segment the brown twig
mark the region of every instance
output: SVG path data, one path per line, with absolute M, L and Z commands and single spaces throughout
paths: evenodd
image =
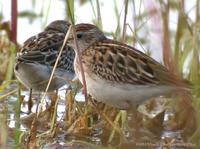
M 75 48 L 76 52 L 77 50 L 78 62 L 80 66 L 81 75 L 82 79 L 84 92 L 86 104 L 88 103 L 87 94 L 87 87 L 85 77 L 84 71 L 81 58 L 81 54 L 77 41 L 77 37 L 76 36 L 74 27 L 72 27 L 72 33 L 74 38 Z
M 100 7 L 99 0 L 96 0 L 97 10 L 97 17 L 98 25 L 100 28 L 101 30 L 102 28 L 102 21 Z
M 51 75 L 48 82 L 47 86 L 45 90 L 45 92 L 42 97 L 41 102 L 39 105 L 38 109 L 37 116 L 38 117 L 41 111 L 42 107 L 42 103 L 43 103 L 48 90 L 51 82 L 53 78 L 54 73 L 57 66 L 59 60 L 61 56 L 63 50 L 65 46 L 68 39 L 69 35 L 71 31 L 71 28 L 73 27 L 70 26 L 66 35 L 63 42 L 62 46 L 60 50 L 57 58 L 52 71 L 51 74 Z
M 196 23 L 198 23 L 200 18 L 200 5 L 199 7 L 200 3 L 199 0 L 197 0 L 196 3 L 196 13 L 195 11 L 196 15 L 195 13 L 196 17 Z
M 162 18 L 163 32 L 162 44 L 163 48 L 163 58 L 164 64 L 169 70 L 173 72 L 174 70 L 172 59 L 172 56 L 170 44 L 169 25 L 168 26 L 169 19 L 169 12 L 170 4 L 168 0 L 167 3 L 162 4 L 160 4 L 165 6 L 162 7 L 161 5 L 161 8 L 165 9 L 161 11 Z
M 122 42 L 126 41 L 125 40 L 126 34 L 126 22 L 128 10 L 128 0 L 125 0 L 125 7 L 124 18 L 123 25 L 122 38 Z
M 175 65 L 176 65 L 175 67 L 176 69 L 180 67 L 177 66 L 179 66 L 180 58 L 179 60 L 180 55 L 180 51 L 179 48 L 180 48 L 179 46 L 183 30 L 183 28 L 185 24 L 185 18 L 184 20 L 185 16 L 183 14 L 184 4 L 184 0 L 180 1 L 180 3 L 178 13 L 178 20 L 176 32 L 175 36 L 174 49 L 174 55 Z
M 10 37 L 12 42 L 16 44 L 14 45 L 17 45 L 17 0 L 12 0 L 11 7 L 11 33 Z

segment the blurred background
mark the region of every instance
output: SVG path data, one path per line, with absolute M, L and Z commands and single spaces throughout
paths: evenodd
M 138 48 L 142 50 L 147 49 L 153 52 L 153 57 L 161 61 L 162 59 L 162 55 L 160 55 L 162 50 L 161 40 L 162 32 L 162 24 L 161 15 L 159 11 L 162 11 L 160 7 L 162 2 L 159 2 L 155 0 L 145 1 L 135 1 L 129 0 L 129 3 L 127 7 L 126 22 L 128 25 L 126 32 L 126 34 L 130 35 L 137 34 L 137 40 L 143 41 L 142 39 L 146 40 L 143 43 L 144 49 Z M 18 21 L 17 32 L 18 30 L 17 39 L 20 44 L 21 44 L 27 39 L 31 36 L 36 34 L 42 30 L 46 25 L 55 20 L 62 19 L 69 19 L 69 15 L 67 7 L 67 2 L 63 0 L 30 0 L 28 1 L 18 0 Z M 96 24 L 102 28 L 106 32 L 110 34 L 114 34 L 117 30 L 122 31 L 124 21 L 125 9 L 124 1 L 110 0 L 112 1 L 98 0 L 100 1 L 92 0 L 75 0 L 73 4 L 74 10 L 74 14 L 76 23 L 92 23 Z M 170 1 L 171 8 L 168 15 L 168 23 L 171 37 L 174 37 L 177 26 L 178 20 L 178 13 L 177 8 L 179 1 Z M 6 1 L 0 0 L 1 10 L 1 21 L 11 21 L 11 1 Z M 196 1 L 185 1 L 183 6 L 184 10 L 187 14 L 188 19 L 191 21 L 195 21 L 195 11 Z M 134 41 L 137 47 L 138 43 Z M 134 34 L 133 31 L 138 31 Z
M 168 144 L 176 142 L 179 137 L 181 141 L 177 143 L 188 143 L 186 147 L 198 148 L 200 144 L 200 121 L 199 117 L 200 101 L 199 102 L 200 91 L 199 87 L 200 81 L 200 57 L 199 53 L 200 41 L 199 31 L 200 27 L 200 5 L 199 0 L 187 1 L 189 0 L 110 0 L 23 0 L 0 0 L 0 90 L 0 110 L 4 114 L 0 114 L 0 128 L 6 135 L 0 135 L 0 146 L 6 147 L 9 143 L 12 146 L 18 144 L 21 132 L 29 131 L 23 127 L 23 131 L 18 127 L 17 134 L 11 131 L 17 127 L 16 112 L 20 118 L 23 114 L 12 105 L 17 105 L 17 99 L 22 99 L 19 96 L 19 87 L 13 74 L 13 66 L 15 62 L 15 57 L 24 41 L 30 37 L 40 32 L 52 21 L 62 19 L 70 21 L 74 19 L 75 23 L 91 23 L 96 25 L 103 30 L 107 37 L 124 42 L 135 47 L 145 53 L 149 55 L 164 65 L 169 69 L 180 74 L 192 85 L 192 91 L 193 95 L 192 104 L 195 111 L 195 114 L 189 116 L 184 113 L 173 114 L 172 110 L 168 113 L 166 122 L 169 129 L 160 130 L 164 135 L 164 139 L 160 135 L 155 137 L 145 134 L 143 136 L 148 135 L 150 142 L 159 142 Z M 90 137 L 97 141 L 86 141 L 88 139 L 81 139 L 88 142 L 92 144 L 100 144 L 100 147 L 109 147 L 108 143 L 103 139 L 107 138 L 101 134 L 97 138 Z M 11 121 L 15 122 L 10 133 L 8 123 Z M 188 124 L 190 119 L 194 118 L 196 123 Z M 114 142 L 114 147 L 118 146 L 118 137 Z M 158 106 L 159 111 L 165 111 L 160 106 Z M 157 129 L 157 125 L 153 123 L 153 129 Z M 133 145 L 125 143 L 125 147 Z M 143 142 L 144 140 L 140 138 L 138 142 Z M 182 133 L 184 129 L 184 137 Z M 182 127 L 182 120 L 184 124 Z M 137 140 L 135 137 L 133 140 Z

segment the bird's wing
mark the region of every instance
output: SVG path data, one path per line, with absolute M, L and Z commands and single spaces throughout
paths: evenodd
M 82 57 L 86 56 L 85 59 L 89 54 L 91 58 L 90 58 L 88 65 L 88 66 L 92 68 L 91 70 L 97 75 L 108 80 L 121 83 L 128 83 L 137 85 L 154 84 L 175 84 L 175 81 L 177 77 L 169 71 L 162 65 L 147 55 L 134 48 L 124 44 L 110 40 L 106 39 L 105 41 L 96 43 L 85 51 Z
M 64 38 L 65 34 L 61 33 L 49 33 L 43 32 L 33 37 L 32 37 L 25 41 L 23 46 L 21 49 L 20 53 L 18 53 L 17 60 L 17 61 L 24 62 L 45 64 L 51 66 L 53 66 L 54 65 L 58 55 L 60 49 L 63 43 Z M 73 66 L 73 59 L 75 56 L 73 49 L 67 46 L 65 46 L 65 48 L 59 60 L 57 67 L 62 67 L 67 69 L 72 66 Z

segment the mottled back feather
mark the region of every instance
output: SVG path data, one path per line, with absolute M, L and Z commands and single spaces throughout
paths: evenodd
M 46 32 L 42 32 L 37 35 L 32 37 L 25 41 L 23 46 L 22 47 L 20 52 L 16 58 L 17 62 L 23 62 L 38 63 L 47 65 L 52 66 L 54 66 L 57 57 L 60 49 L 63 43 L 64 38 L 67 30 L 65 30 L 62 32 L 59 30 L 53 30 L 52 27 L 47 27 L 45 31 Z M 73 62 L 75 55 L 75 54 L 74 50 L 70 47 L 66 45 L 64 50 L 63 51 L 58 63 L 57 68 L 68 70 L 73 72 L 74 71 L 73 66 Z
M 177 76 L 171 73 L 166 68 L 156 61 L 150 57 L 136 49 L 127 45 L 111 40 L 106 39 L 102 41 L 98 42 L 91 46 L 87 49 L 83 51 L 82 55 L 83 59 L 83 63 L 95 74 L 101 78 L 114 82 L 132 84 L 138 85 L 155 84 L 162 84 L 171 85 L 176 83 Z

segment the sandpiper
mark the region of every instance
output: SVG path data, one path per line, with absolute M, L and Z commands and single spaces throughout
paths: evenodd
M 67 32 L 70 25 L 67 21 L 62 20 L 58 20 L 51 23 L 45 28 L 43 32 L 31 37 L 25 41 L 20 51 L 16 57 L 16 63 L 14 69 L 15 74 L 22 84 L 23 84 L 30 89 L 30 93 L 28 103 L 28 109 L 31 113 L 32 101 L 31 97 L 32 93 L 32 90 L 37 91 L 45 91 L 49 80 L 60 49 L 63 43 L 65 35 Z M 69 85 L 70 81 L 74 78 L 75 74 L 74 70 L 73 65 L 75 54 L 74 50 L 70 47 L 66 45 L 63 50 L 54 74 L 49 87 L 48 91 L 56 90 L 65 85 Z
M 16 64 L 14 68 L 15 73 L 18 79 L 27 87 L 36 91 L 43 91 L 46 89 L 47 85 L 49 79 L 54 65 L 58 55 L 58 53 L 63 43 L 64 38 L 70 24 L 66 21 L 62 20 L 58 20 L 49 24 L 44 30 L 44 31 L 32 37 L 25 41 L 20 51 L 17 55 L 16 60 Z M 66 45 L 60 58 L 57 66 L 55 72 L 54 76 L 52 80 L 48 91 L 52 91 L 58 89 L 64 85 L 69 83 L 69 81 L 73 79 L 75 75 L 73 65 L 75 55 L 74 50 L 70 47 Z
M 175 90 L 181 86 L 177 86 L 177 81 L 181 81 L 181 79 L 171 72 L 161 64 L 149 56 L 143 53 L 135 48 L 119 42 L 109 39 L 104 35 L 102 31 L 95 26 L 90 24 L 77 24 L 75 26 L 76 36 L 85 75 L 85 78 L 88 92 L 97 100 L 118 108 L 123 109 L 129 109 L 134 106 L 139 105 L 153 97 L 159 96 L 171 91 Z M 77 53 L 74 38 L 72 33 L 69 38 L 68 45 L 75 49 L 76 56 L 75 57 L 74 64 L 75 72 L 80 81 L 83 82 L 80 70 Z

